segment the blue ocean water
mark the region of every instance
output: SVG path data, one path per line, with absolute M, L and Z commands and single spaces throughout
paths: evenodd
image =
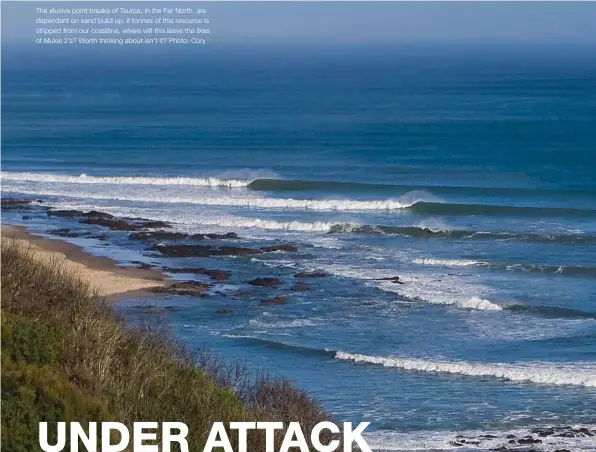
M 29 49 L 3 49 L 2 129 L 2 195 L 33 196 L 52 208 L 90 210 L 170 221 L 182 232 L 237 232 L 244 246 L 295 242 L 299 253 L 269 253 L 250 258 L 172 259 L 146 250 L 147 244 L 129 240 L 126 232 L 108 232 L 108 243 L 92 239 L 69 239 L 98 254 L 159 265 L 231 269 L 233 277 L 207 298 L 169 296 L 149 302 L 169 308 L 166 319 L 173 332 L 191 346 L 207 345 L 222 355 L 288 377 L 320 401 L 338 420 L 372 421 L 370 443 L 383 450 L 448 450 L 457 434 L 497 433 L 477 447 L 486 448 L 507 444 L 504 435 L 546 425 L 596 425 L 596 60 L 592 49 L 485 47 L 264 48 L 247 46 L 239 49 L 214 46 L 198 54 L 92 53 L 69 49 L 41 54 Z M 93 229 L 69 220 L 4 211 L 3 221 L 27 226 L 41 234 L 56 228 Z M 286 283 L 281 289 L 254 289 L 251 300 L 233 298 L 254 276 L 276 276 Z M 596 449 L 594 438 L 549 438 L 538 448 Z M 306 279 L 311 291 L 289 291 L 299 271 L 327 271 L 329 278 Z M 119 308 L 133 321 L 142 320 L 144 299 L 120 303 Z M 289 296 L 286 306 L 262 306 L 258 299 L 280 294 Z M 222 306 L 234 311 L 229 317 L 216 314 Z M 398 275 L 402 284 L 381 280 Z M 197 275 L 175 274 L 176 279 L 191 279 Z

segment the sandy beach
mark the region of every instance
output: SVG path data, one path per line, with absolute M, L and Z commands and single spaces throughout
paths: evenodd
M 1 237 L 13 238 L 31 249 L 36 257 L 42 260 L 58 259 L 63 262 L 66 267 L 77 274 L 83 279 L 89 281 L 101 294 L 111 300 L 116 300 L 124 296 L 132 296 L 143 293 L 149 288 L 165 286 L 166 282 L 165 278 L 160 272 L 149 269 L 142 269 L 130 267 L 119 267 L 117 261 L 106 257 L 95 256 L 83 251 L 80 247 L 61 240 L 44 238 L 31 234 L 23 227 L 3 224 L 1 228 Z

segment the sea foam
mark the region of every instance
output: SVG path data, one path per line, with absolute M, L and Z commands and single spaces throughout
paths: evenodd
M 78 176 L 24 172 L 3 172 L 1 176 L 3 180 L 12 181 L 21 181 L 54 183 L 91 184 L 143 185 L 173 185 L 178 186 L 182 185 L 208 187 L 220 187 L 235 188 L 248 186 L 251 180 L 235 179 L 229 179 L 214 177 L 193 178 L 187 177 L 145 177 L 139 176 L 103 177 L 89 176 L 84 173 Z
M 477 377 L 492 377 L 515 382 L 526 382 L 551 385 L 568 385 L 590 387 L 596 387 L 596 365 L 583 366 L 575 364 L 543 363 L 532 363 L 516 364 L 494 363 L 490 364 L 459 361 L 439 361 L 424 359 L 373 356 L 360 354 L 354 354 L 338 351 L 335 359 L 348 360 L 358 363 L 374 364 L 406 370 L 433 373 L 441 373 L 454 374 Z
M 68 190 L 44 189 L 33 189 L 22 186 L 5 186 L 4 189 L 8 191 L 14 190 L 24 194 L 43 196 L 63 196 L 71 198 L 141 202 L 156 203 L 201 205 L 208 206 L 226 206 L 271 209 L 293 209 L 323 211 L 382 210 L 397 210 L 407 208 L 413 205 L 414 203 L 391 199 L 385 200 L 342 200 L 338 199 L 318 200 L 283 198 L 243 197 L 220 196 L 216 195 L 204 196 L 181 196 L 174 194 L 157 193 L 142 195 L 123 192 L 111 193 L 88 192 Z

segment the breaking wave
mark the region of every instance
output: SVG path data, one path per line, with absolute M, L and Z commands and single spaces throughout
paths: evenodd
M 532 273 L 538 273 L 556 275 L 562 275 L 580 277 L 596 277 L 596 267 L 582 266 L 551 265 L 529 264 L 515 263 L 511 264 L 503 263 L 491 263 L 483 261 L 460 259 L 417 258 L 412 260 L 412 263 L 420 265 L 448 267 L 450 268 L 465 267 L 482 267 L 497 270 L 514 271 Z
M 250 180 L 234 179 L 229 179 L 214 177 L 195 178 L 185 177 L 151 177 L 133 176 L 111 177 L 88 176 L 84 173 L 78 176 L 24 172 L 4 172 L 1 177 L 5 180 L 17 181 L 67 183 L 82 184 L 115 184 L 138 185 L 171 185 L 178 186 L 182 185 L 206 187 L 219 187 L 234 188 L 245 187 L 249 185 Z
M 474 296 L 467 300 L 463 301 L 456 302 L 455 305 L 462 308 L 469 309 L 480 310 L 499 311 L 503 310 L 503 307 L 488 300 L 478 297 Z
M 413 371 L 432 373 L 440 373 L 453 374 L 476 377 L 491 377 L 516 382 L 524 382 L 549 385 L 567 385 L 589 387 L 596 387 L 596 365 L 590 365 L 582 366 L 574 364 L 564 365 L 556 363 L 531 363 L 517 364 L 495 363 L 491 364 L 456 361 L 438 361 L 422 359 L 391 357 L 382 357 L 359 354 L 352 354 L 339 351 L 335 354 L 336 359 L 352 361 L 356 363 L 362 363 L 373 364 Z
M 489 265 L 487 262 L 471 260 L 453 259 L 447 259 L 425 258 L 412 259 L 412 263 L 423 265 L 455 267 L 485 266 Z
M 227 206 L 272 209 L 295 209 L 321 211 L 396 210 L 404 209 L 413 205 L 419 201 L 413 200 L 342 200 L 338 199 L 332 200 L 318 200 L 283 198 L 267 198 L 216 196 L 164 196 L 158 193 L 154 195 L 134 195 L 122 193 L 116 194 L 109 194 L 93 192 L 83 192 L 52 190 L 37 190 L 24 187 L 5 187 L 5 190 L 15 190 L 21 193 L 42 196 L 62 196 L 71 198 L 126 201 L 155 203 L 188 204 L 211 206 Z

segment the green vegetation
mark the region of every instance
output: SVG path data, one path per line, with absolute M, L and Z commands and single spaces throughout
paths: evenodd
M 81 423 L 106 420 L 122 422 L 131 428 L 134 421 L 177 421 L 187 423 L 189 430 L 188 442 L 191 451 L 202 451 L 213 422 L 250 421 L 298 421 L 305 430 L 328 418 L 322 409 L 304 393 L 285 380 L 258 375 L 251 377 L 242 365 L 226 363 L 205 353 L 193 354 L 176 344 L 163 328 L 155 325 L 133 328 L 117 317 L 103 299 L 91 290 L 87 283 L 68 271 L 57 261 L 39 262 L 29 250 L 14 241 L 2 239 L 2 292 L 2 451 L 7 452 L 27 452 L 39 449 L 38 436 L 39 422 L 76 421 Z M 249 434 L 249 451 L 265 451 L 263 434 Z M 55 441 L 55 428 L 50 428 L 50 441 Z

